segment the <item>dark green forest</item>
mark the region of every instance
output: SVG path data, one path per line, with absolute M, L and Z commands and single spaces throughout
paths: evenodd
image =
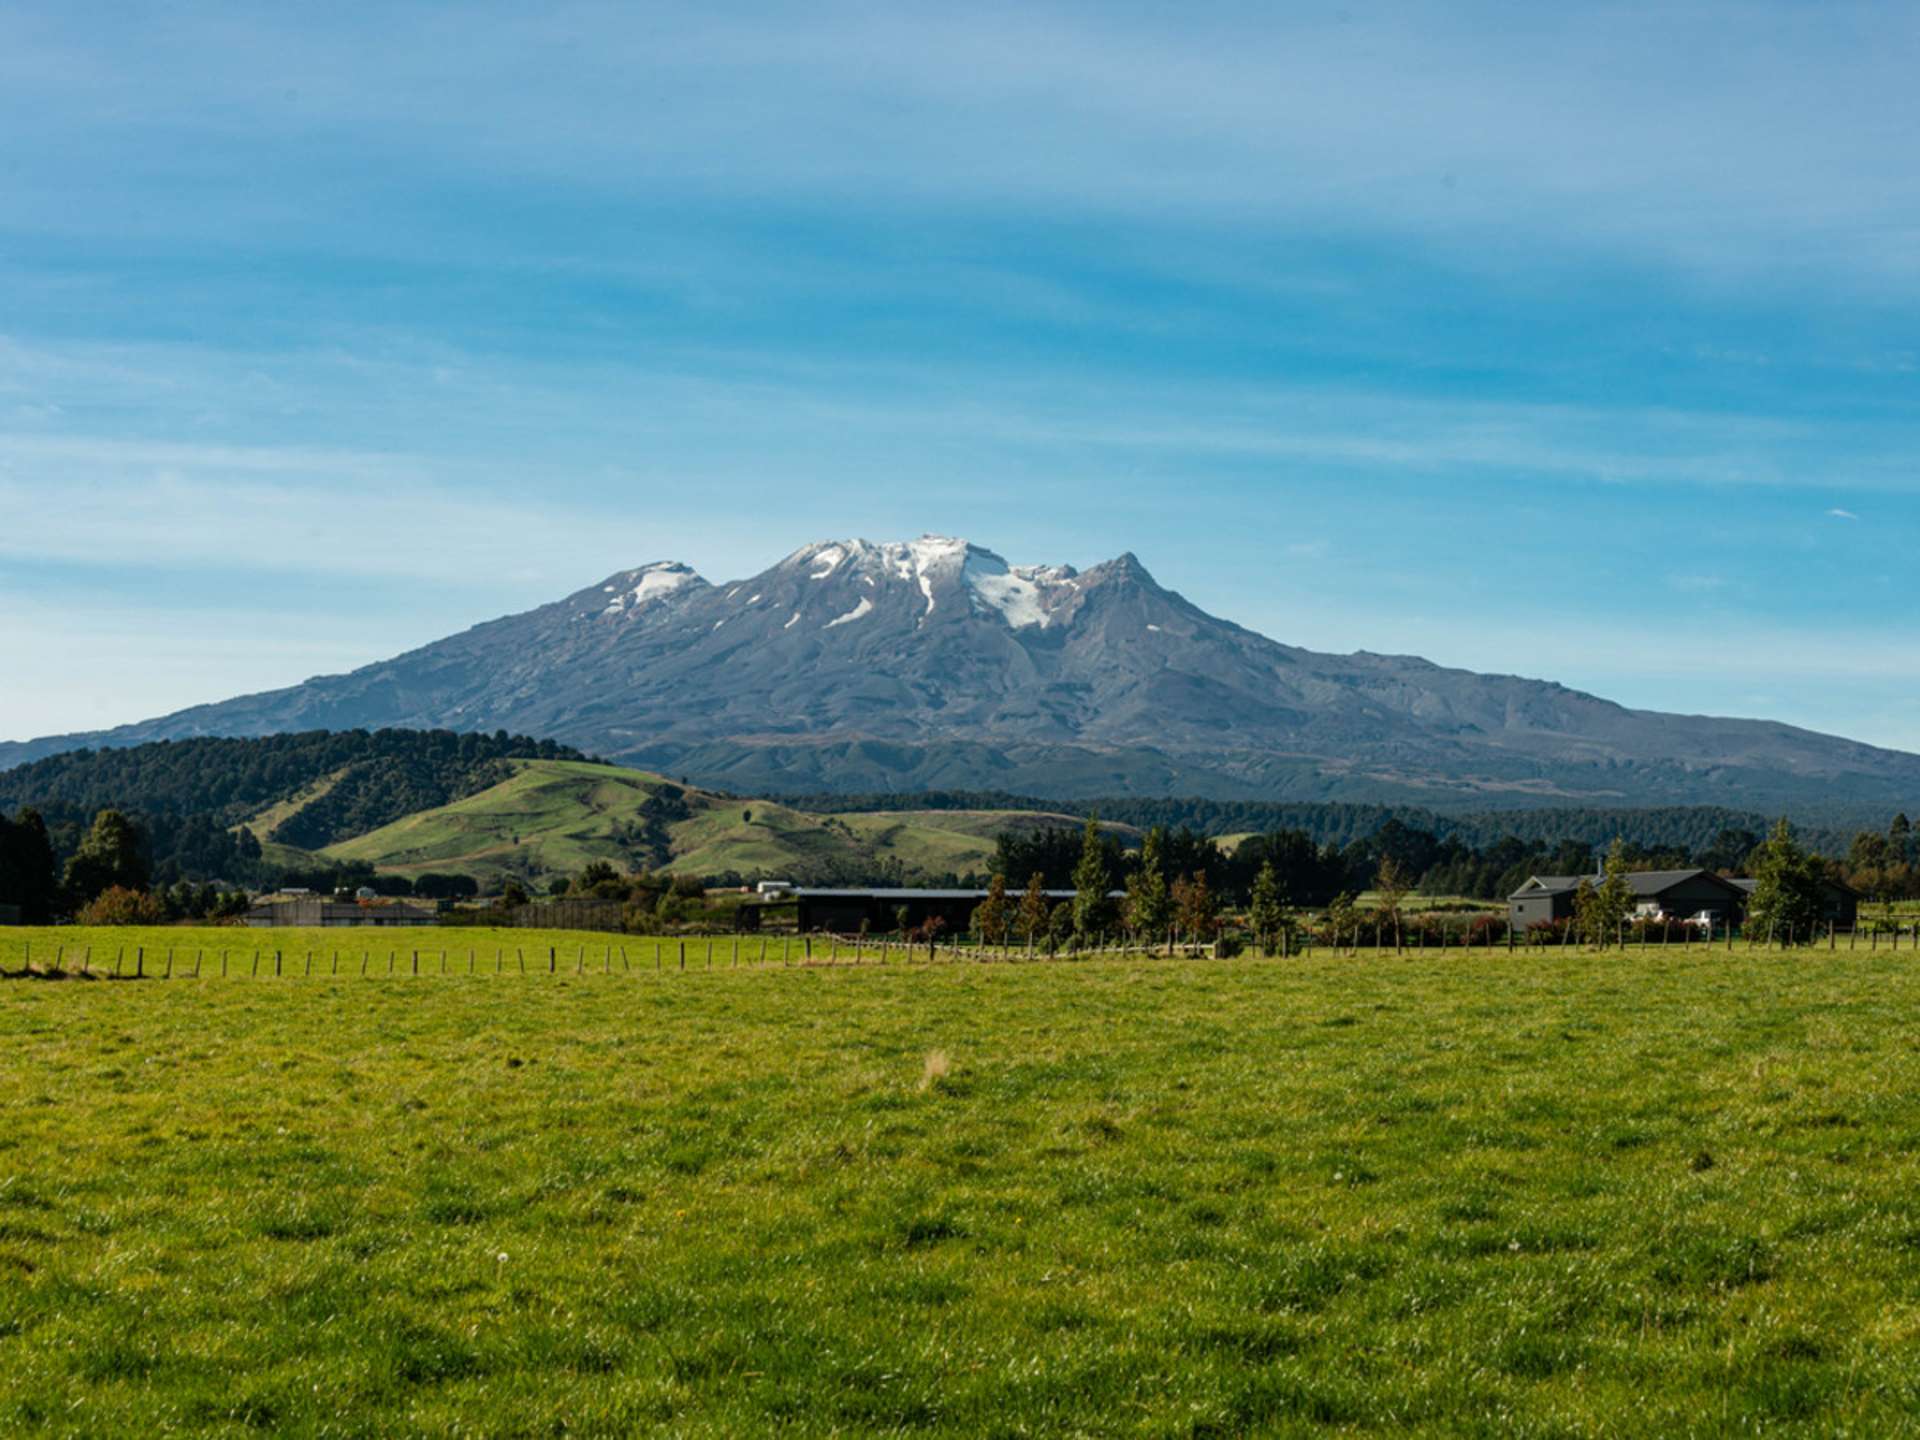
M 1549 808 L 1448 815 L 1417 807 L 1327 802 L 1266 802 L 1122 797 L 1072 802 L 996 791 L 938 791 L 848 795 L 812 794 L 783 797 L 782 803 L 815 813 L 882 812 L 906 810 L 1041 810 L 1140 827 L 1186 828 L 1205 836 L 1300 831 L 1319 844 L 1341 847 L 1368 840 L 1390 822 L 1483 851 L 1511 838 L 1549 852 L 1565 840 L 1601 850 L 1617 837 L 1649 850 L 1694 854 L 1716 847 L 1724 832 L 1749 832 L 1762 837 L 1776 817 L 1721 807 L 1608 808 Z M 1806 848 L 1833 859 L 1846 856 L 1854 832 L 1802 826 L 1797 831 Z
M 311 850 L 482 790 L 504 779 L 512 759 L 586 759 L 580 752 L 553 742 L 505 734 L 459 734 L 447 731 L 359 730 L 240 738 L 205 738 L 65 753 L 0 773 L 0 817 L 30 810 L 34 834 L 44 834 L 62 873 L 100 812 L 124 814 L 134 828 L 142 875 L 153 886 L 220 880 L 232 885 L 364 882 L 370 875 L 341 868 L 293 872 L 266 862 L 257 839 L 236 825 L 337 773 L 333 787 L 267 838 Z

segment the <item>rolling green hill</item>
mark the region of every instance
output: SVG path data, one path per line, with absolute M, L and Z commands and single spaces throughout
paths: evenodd
M 904 882 L 985 871 L 999 832 L 1080 824 L 1074 817 L 1041 812 L 923 811 L 839 815 L 802 812 L 770 801 L 732 797 L 679 785 L 655 774 L 588 762 L 515 760 L 511 777 L 481 792 L 407 817 L 318 851 L 323 859 L 366 862 L 384 871 L 411 876 L 430 871 L 469 874 L 485 883 L 512 875 L 528 879 L 577 871 L 593 860 L 605 860 L 622 869 L 661 868 L 702 875 L 726 873 L 816 881 L 891 872 Z

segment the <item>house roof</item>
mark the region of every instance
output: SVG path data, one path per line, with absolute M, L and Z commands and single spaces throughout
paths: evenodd
M 391 917 L 403 916 L 430 921 L 436 918 L 436 911 L 401 902 L 375 906 L 363 906 L 355 903 L 312 899 L 285 898 L 257 903 L 244 913 L 247 918 L 267 918 L 282 910 L 312 911 L 327 919 L 374 915 Z
M 1730 891 L 1737 889 L 1735 884 L 1710 871 L 1700 868 L 1682 870 L 1629 872 L 1624 876 L 1630 895 L 1642 899 L 1657 898 L 1682 883 L 1703 878 Z M 1528 896 L 1570 893 L 1576 892 L 1582 883 L 1601 884 L 1603 876 L 1534 876 L 1509 898 L 1518 899 Z
M 1861 893 L 1845 882 L 1825 875 L 1821 882 L 1829 887 L 1844 893 L 1857 899 L 1861 898 Z M 1752 894 L 1757 888 L 1759 881 L 1749 878 L 1738 878 L 1730 882 L 1748 894 Z
M 805 899 L 845 899 L 915 901 L 985 899 L 990 892 L 985 889 L 868 888 L 830 888 L 797 887 L 787 892 L 790 897 Z M 1049 889 L 1043 892 L 1051 899 L 1071 899 L 1078 893 L 1070 889 Z M 1009 886 L 1006 892 L 1009 899 L 1017 901 L 1025 890 Z M 1109 891 L 1109 898 L 1122 898 L 1127 893 L 1123 890 Z

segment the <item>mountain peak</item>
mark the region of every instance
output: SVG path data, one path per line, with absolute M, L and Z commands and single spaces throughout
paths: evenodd
M 1485 808 L 1531 801 L 1636 804 L 1724 803 L 1729 795 L 1765 807 L 1862 802 L 1884 809 L 1920 804 L 1920 759 L 1764 723 L 1634 712 L 1549 683 L 1445 669 L 1408 657 L 1326 655 L 1283 645 L 1209 614 L 1158 585 L 1130 550 L 1092 569 L 1018 564 L 955 535 L 898 541 L 824 540 L 804 547 L 759 576 L 717 589 L 673 559 L 621 571 L 559 603 L 490 622 L 374 665 L 105 732 L 0 747 L 0 766 L 67 749 L 191 736 L 391 727 L 523 732 L 722 784 L 795 790 L 984 787 L 1084 796 L 1137 791 L 1325 799 L 1422 800 Z
M 1152 583 L 1157 583 L 1134 552 L 1129 550 L 1097 567 L 1103 574 L 1124 576 Z
M 612 575 L 598 587 L 598 594 L 605 597 L 604 608 L 598 612 L 604 615 L 632 614 L 650 608 L 671 597 L 693 589 L 707 589 L 707 582 L 685 563 L 677 561 L 658 561 Z

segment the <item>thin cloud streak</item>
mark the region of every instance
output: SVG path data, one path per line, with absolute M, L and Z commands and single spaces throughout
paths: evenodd
M 336 161 L 372 141 L 407 167 L 605 193 L 668 185 L 690 195 L 794 196 L 814 203 L 1150 214 L 1178 207 L 1232 226 L 1254 221 L 1391 232 L 1442 246 L 1468 264 L 1488 236 L 1524 236 L 1581 254 L 1612 251 L 1715 275 L 1776 271 L 1798 282 L 1910 280 L 1920 261 L 1911 242 L 1920 202 L 1907 144 L 1920 112 L 1911 84 L 1920 38 L 1891 11 L 1862 5 L 1384 6 L 1154 12 L 1064 4 L 880 11 L 865 5 L 611 8 L 597 4 L 462 7 L 402 3 L 379 8 L 382 44 L 366 45 L 367 6 L 312 13 L 191 2 L 167 9 L 164 28 L 128 15 L 115 48 L 80 14 L 26 6 L 0 35 L 13 119 L 34 135 L 50 107 L 75 146 L 102 145 L 128 125 L 172 142 L 117 166 L 141 188 L 198 190 L 228 178 L 219 157 L 279 142 L 315 158 L 320 203 L 385 183 L 336 171 Z M 35 167 L 8 206 L 56 225 L 62 176 Z M 299 226 L 311 213 L 232 195 L 232 210 L 255 234 Z M 73 94 L 117 94 L 109 120 L 71 112 Z M 1527 263 L 1527 247 L 1503 242 L 1484 264 Z M 639 93 L 662 124 L 621 124 Z M 177 206 L 160 221 L 191 230 L 203 215 Z

